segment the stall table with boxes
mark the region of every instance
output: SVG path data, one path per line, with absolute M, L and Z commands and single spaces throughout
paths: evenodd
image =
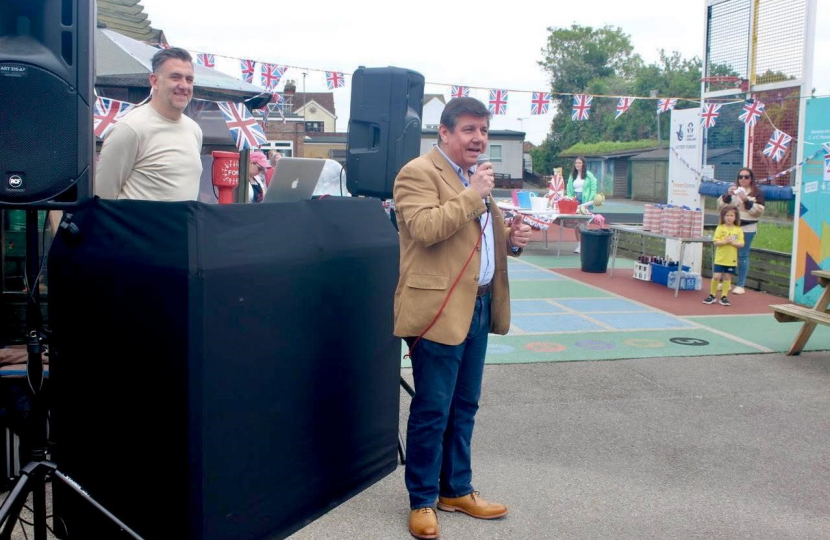
M 642 259 L 635 264 L 634 277 L 641 280 L 654 282 L 674 289 L 676 298 L 681 290 L 698 290 L 702 287 L 700 274 L 690 272 L 690 266 L 683 265 L 679 273 L 680 264 L 676 263 L 674 265 L 659 261 L 646 261 Z M 642 227 L 630 225 L 609 225 L 613 233 L 612 244 L 612 257 L 609 277 L 613 277 L 616 260 L 620 233 L 627 233 L 641 235 L 645 244 L 645 237 L 651 237 L 677 241 L 680 245 L 679 262 L 683 262 L 686 244 L 699 243 L 703 244 L 712 242 L 712 237 L 692 236 L 687 237 L 667 235 L 660 232 L 646 231 Z M 645 245 L 642 252 L 645 253 Z

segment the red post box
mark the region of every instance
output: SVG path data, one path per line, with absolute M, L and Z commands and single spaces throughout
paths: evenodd
M 234 200 L 233 195 L 233 191 L 239 184 L 239 154 L 235 152 L 217 151 L 212 151 L 213 162 L 212 173 L 212 181 L 218 192 L 219 204 L 231 204 Z

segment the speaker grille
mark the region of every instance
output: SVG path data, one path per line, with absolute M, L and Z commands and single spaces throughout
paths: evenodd
M 78 178 L 78 139 L 79 97 L 76 89 L 49 71 L 28 64 L 12 62 L 0 62 L 0 126 L 4 126 L 0 142 L 0 202 L 24 205 L 53 199 L 74 184 Z

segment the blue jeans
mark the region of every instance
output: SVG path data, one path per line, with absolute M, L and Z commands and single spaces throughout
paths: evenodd
M 744 238 L 745 242 L 743 247 L 738 249 L 738 277 L 736 286 L 745 287 L 746 279 L 748 274 L 749 266 L 750 247 L 756 234 L 755 232 L 744 232 Z
M 412 360 L 415 394 L 411 404 L 407 432 L 407 447 L 405 479 L 412 509 L 434 507 L 438 496 L 459 497 L 472 493 L 471 444 L 475 415 L 478 409 L 490 322 L 490 294 L 477 298 L 468 336 L 460 345 L 450 346 L 423 339 L 418 342 L 412 353 Z

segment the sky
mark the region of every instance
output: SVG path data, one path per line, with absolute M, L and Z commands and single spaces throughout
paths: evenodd
M 170 45 L 217 55 L 217 70 L 239 77 L 238 61 L 230 58 L 245 58 L 290 66 L 277 90 L 281 90 L 285 80 L 296 80 L 298 91 L 316 92 L 327 91 L 324 71 L 340 71 L 346 74 L 346 87 L 334 90 L 338 132 L 346 132 L 348 123 L 351 75 L 356 68 L 393 66 L 417 71 L 426 78 L 426 93 L 443 93 L 447 98 L 453 83 L 473 87 L 470 95 L 486 102 L 489 88 L 510 89 L 508 115 L 492 117 L 491 128 L 526 131 L 526 139 L 537 144 L 548 134 L 553 114 L 530 116 L 531 91 L 549 90 L 550 78 L 538 64 L 552 27 L 612 25 L 629 35 L 635 51 L 648 63 L 658 60 L 660 49 L 679 52 L 686 58 L 703 56 L 706 0 L 581 0 L 577 2 L 529 0 L 463 2 L 424 0 L 403 3 L 395 0 L 330 0 L 283 4 L 270 0 L 237 0 L 220 4 L 222 9 L 207 8 L 205 0 L 140 0 L 153 27 L 164 31 Z M 830 95 L 830 63 L 819 52 L 830 53 L 830 0 L 817 0 L 815 55 L 813 82 L 817 95 Z

